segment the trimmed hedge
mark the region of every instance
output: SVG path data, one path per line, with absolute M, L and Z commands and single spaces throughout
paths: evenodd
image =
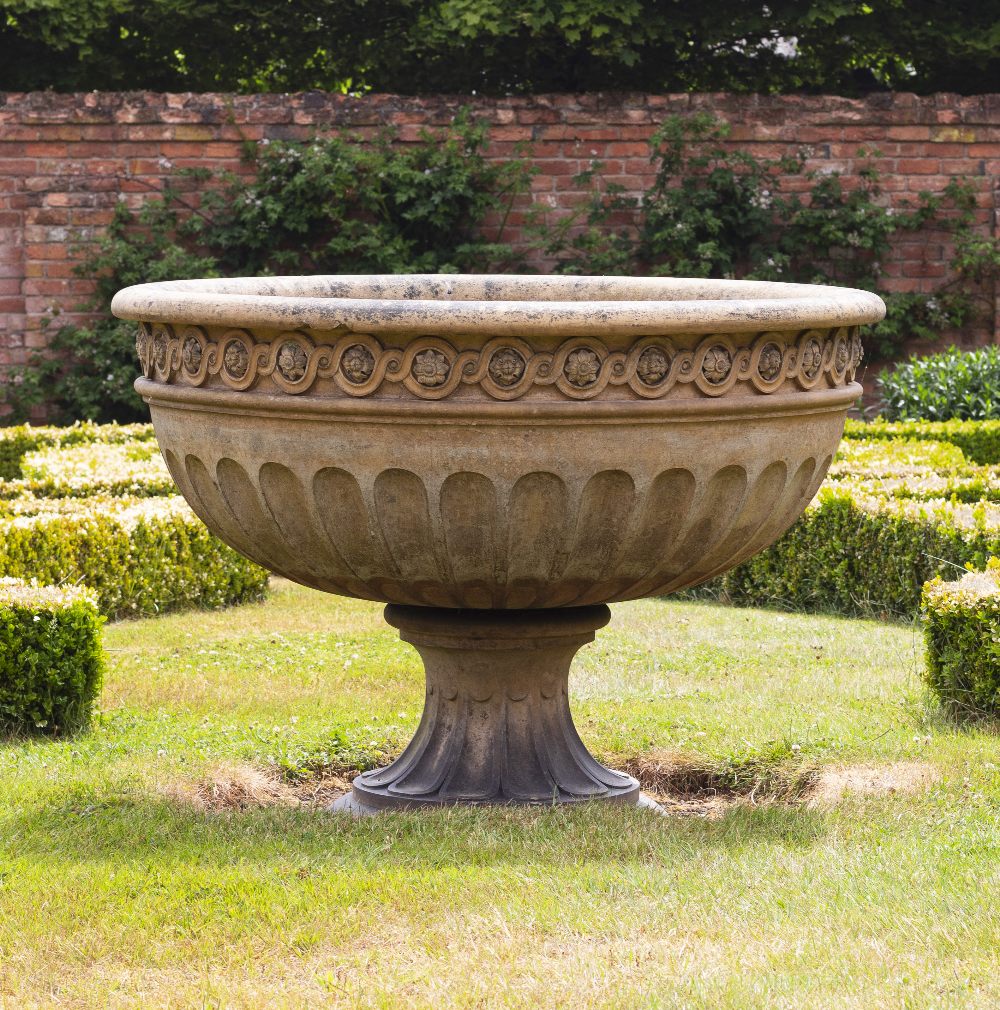
M 150 425 L 101 425 L 83 423 L 67 428 L 19 426 L 0 430 L 0 476 L 0 512 L 0 576 L 31 578 L 51 584 L 72 583 L 91 587 L 101 613 L 111 617 L 144 616 L 187 607 L 218 607 L 262 598 L 266 591 L 267 573 L 217 540 L 179 497 L 160 454 Z
M 920 500 L 941 499 L 963 503 L 1000 500 L 1000 466 L 970 466 L 959 448 L 952 443 L 911 440 L 856 440 L 844 440 L 828 475 L 828 484 L 855 486 L 868 495 Z
M 927 663 L 925 677 L 930 687 L 946 707 L 956 714 L 1000 716 L 1000 588 L 997 565 L 994 561 L 986 572 L 970 572 L 955 583 L 934 579 L 925 586 L 922 601 Z
M 1000 554 L 1000 508 L 986 503 L 971 505 L 941 501 L 919 501 L 880 497 L 843 481 L 825 486 L 801 518 L 780 540 L 753 558 L 693 592 L 744 605 L 776 605 L 792 610 L 833 611 L 854 616 L 914 617 L 920 606 L 922 585 L 928 580 L 967 565 L 983 568 L 989 557 Z
M 103 675 L 104 659 L 100 641 L 101 618 L 92 593 L 79 587 L 41 587 L 37 583 L 0 578 L 0 726 L 4 731 L 39 730 L 50 732 L 71 731 L 85 727 L 89 721 Z
M 144 497 L 177 495 L 177 488 L 166 467 L 155 441 L 132 442 L 116 444 L 99 442 L 31 451 L 22 456 L 20 463 L 23 479 L 0 483 L 0 497 L 14 498 L 28 495 L 45 498 L 90 497 L 101 495 Z
M 269 573 L 217 540 L 179 497 L 135 499 L 106 497 L 102 498 L 49 500 L 25 498 L 0 503 L 0 575 L 34 579 L 47 583 L 80 583 L 92 589 L 101 613 L 114 618 L 149 615 L 186 607 L 219 607 L 263 598 Z
M 982 459 L 1000 447 L 1000 422 L 963 422 L 879 424 L 851 423 L 825 484 L 799 521 L 775 544 L 736 568 L 692 591 L 691 595 L 716 598 L 742 605 L 774 605 L 797 610 L 833 611 L 849 615 L 913 618 L 920 608 L 923 583 L 965 568 L 981 568 L 1000 550 L 1000 465 L 970 465 L 961 447 L 972 446 Z
M 946 420 L 950 419 L 983 420 L 1000 418 L 1000 348 L 989 346 L 964 351 L 952 345 L 942 352 L 920 357 L 915 356 L 883 372 L 879 379 L 882 397 L 882 415 L 889 420 Z
M 844 439 L 828 472 L 828 478 L 903 476 L 966 472 L 970 465 L 962 449 L 949 442 L 899 438 L 901 439 Z
M 847 421 L 844 434 L 845 439 L 903 439 L 948 442 L 960 448 L 968 459 L 982 465 L 1000 464 L 1000 420 L 973 421 L 969 420 L 888 422 L 882 421 L 864 422 L 851 419 Z
M 118 444 L 132 442 L 154 441 L 153 425 L 147 424 L 119 425 L 115 424 L 100 425 L 89 422 L 80 422 L 69 427 L 54 427 L 23 425 L 0 428 L 0 480 L 15 480 L 22 477 L 21 461 L 28 452 L 51 447 L 67 447 L 81 444 L 98 443 Z
M 68 429 L 19 427 L 0 430 L 0 731 L 34 729 L 55 732 L 85 727 L 100 685 L 102 666 L 99 631 L 104 615 L 116 618 L 152 615 L 179 608 L 224 606 L 263 598 L 269 574 L 216 539 L 178 495 L 148 425 L 125 426 L 82 424 Z

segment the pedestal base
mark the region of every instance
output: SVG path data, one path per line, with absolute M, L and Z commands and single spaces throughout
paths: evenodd
M 331 813 L 348 814 L 355 819 L 378 815 L 389 815 L 394 812 L 405 811 L 407 807 L 384 807 L 378 808 L 366 806 L 358 801 L 352 792 L 348 792 L 329 805 L 326 809 Z M 669 816 L 667 810 L 659 803 L 646 793 L 640 793 L 638 799 L 634 805 L 638 809 L 647 810 L 661 817 Z M 432 809 L 434 805 L 425 805 L 422 809 Z
M 391 605 L 384 611 L 387 622 L 399 629 L 402 639 L 413 644 L 424 659 L 427 686 L 424 712 L 418 730 L 403 754 L 388 767 L 360 775 L 353 782 L 353 800 L 365 808 L 400 808 L 447 804 L 550 804 L 599 800 L 639 803 L 639 783 L 632 777 L 604 767 L 589 754 L 572 723 L 567 694 L 569 667 L 575 652 L 611 619 L 607 606 L 531 611 L 466 611 Z

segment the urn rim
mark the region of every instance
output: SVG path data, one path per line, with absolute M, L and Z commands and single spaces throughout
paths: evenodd
M 134 285 L 116 293 L 111 311 L 120 318 L 140 321 L 291 329 L 344 330 L 375 334 L 458 334 L 488 330 L 494 336 L 553 335 L 595 336 L 756 331 L 762 329 L 849 326 L 876 322 L 884 317 L 885 305 L 876 294 L 852 288 L 764 281 L 690 279 L 686 278 L 534 275 L 411 274 L 407 275 L 346 275 L 178 280 Z

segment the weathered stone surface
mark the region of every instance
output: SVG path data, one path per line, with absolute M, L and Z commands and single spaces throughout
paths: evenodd
M 605 603 L 676 591 L 715 576 L 767 546 L 793 522 L 814 494 L 837 447 L 847 409 L 861 391 L 852 378 L 862 355 L 856 327 L 881 317 L 881 300 L 862 292 L 794 285 L 660 279 L 442 276 L 249 279 L 144 285 L 118 293 L 115 313 L 140 321 L 137 347 L 144 375 L 136 385 L 149 404 L 167 465 L 194 509 L 218 536 L 273 571 L 320 590 L 389 602 L 387 617 L 423 654 L 428 677 L 428 707 L 414 743 L 395 765 L 357 780 L 357 799 L 371 806 L 450 802 L 531 802 L 637 798 L 635 782 L 593 762 L 574 731 L 564 690 L 571 656 L 606 619 Z

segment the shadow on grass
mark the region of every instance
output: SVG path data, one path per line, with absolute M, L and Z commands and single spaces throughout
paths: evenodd
M 696 861 L 711 851 L 733 852 L 759 847 L 802 848 L 820 843 L 828 828 L 828 814 L 786 805 L 736 806 L 717 820 L 673 817 L 616 804 L 588 804 L 572 808 L 461 808 L 381 815 L 359 819 L 321 809 L 276 807 L 245 811 L 205 812 L 186 808 L 182 802 L 157 796 L 136 795 L 100 796 L 81 785 L 29 809 L 9 810 L 0 819 L 0 851 L 59 862 L 111 861 L 117 863 L 195 861 L 202 866 L 258 865 L 298 857 L 338 866 L 419 868 L 537 864 L 563 866 L 589 860 L 650 864 Z

